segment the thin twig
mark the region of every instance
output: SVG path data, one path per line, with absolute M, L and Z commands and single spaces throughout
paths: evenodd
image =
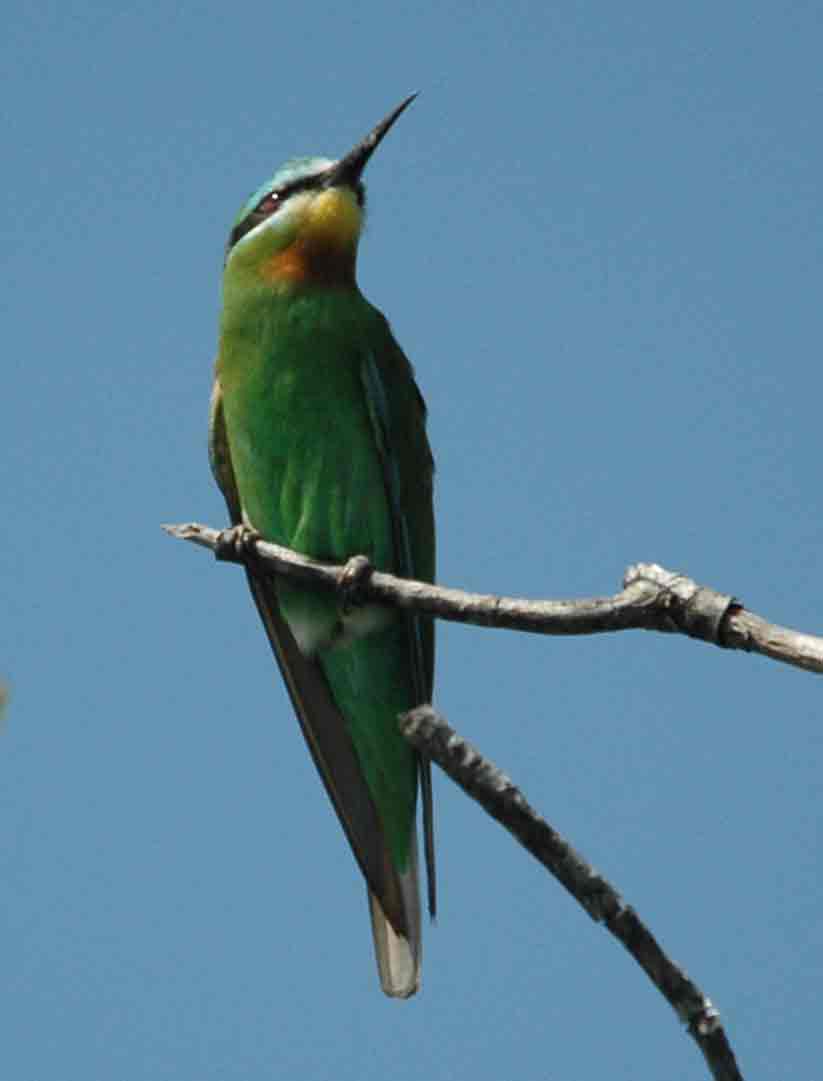
M 778 628 L 744 611 L 735 599 L 653 565 L 639 564 L 628 568 L 622 591 L 614 597 L 572 601 L 532 601 L 468 593 L 374 571 L 361 555 L 342 566 L 320 563 L 285 548 L 245 535 L 241 544 L 236 536 L 193 523 L 163 527 L 173 536 L 212 550 L 222 560 L 268 568 L 274 574 L 291 577 L 341 594 L 346 603 L 379 603 L 421 611 L 447 620 L 547 634 L 570 635 L 638 628 L 678 632 L 718 645 L 755 651 L 817 671 L 823 671 L 823 640 Z M 708 997 L 669 959 L 633 909 L 529 804 L 505 774 L 453 731 L 428 705 L 400 717 L 401 732 L 412 745 L 433 760 L 556 877 L 595 921 L 602 922 L 636 960 L 685 1023 L 704 1056 L 716 1081 L 743 1081 L 717 1012 Z
M 697 584 L 690 579 L 653 564 L 636 564 L 628 567 L 621 592 L 611 597 L 561 601 L 522 599 L 472 593 L 398 577 L 379 571 L 359 577 L 358 594 L 363 601 L 417 610 L 444 620 L 551 635 L 579 635 L 634 629 L 679 633 L 725 648 L 753 652 L 812 672 L 823 672 L 823 638 L 780 627 L 744 609 L 734 597 Z M 275 573 L 337 591 L 346 567 L 318 562 L 275 544 L 256 539 L 249 544 L 247 553 L 220 548 L 222 560 L 244 563 L 251 559 Z M 171 535 L 217 552 L 222 532 L 194 523 L 162 527 Z
M 742 1077 L 720 1021 L 719 1014 L 708 998 L 664 952 L 650 931 L 610 883 L 601 876 L 545 820 L 536 813 L 507 776 L 458 734 L 429 706 L 422 706 L 402 716 L 399 722 L 404 738 L 438 765 L 549 870 L 595 921 L 603 923 L 639 964 L 681 1018 L 703 1054 L 716 1081 L 742 1081 Z

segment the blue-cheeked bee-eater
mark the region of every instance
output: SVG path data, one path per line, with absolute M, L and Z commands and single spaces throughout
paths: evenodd
M 432 494 L 433 461 L 425 429 L 426 411 L 410 365 L 383 315 L 361 294 L 355 278 L 356 255 L 364 219 L 363 171 L 373 152 L 414 96 L 405 100 L 339 161 L 314 157 L 291 159 L 245 203 L 231 229 L 225 261 L 218 355 L 210 421 L 210 459 L 234 525 L 313 558 L 340 564 L 361 553 L 378 569 L 406 577 L 434 581 L 435 545 Z M 380 982 L 387 995 L 404 998 L 414 994 L 420 984 L 421 938 L 416 822 L 417 791 L 421 789 L 430 913 L 435 907 L 430 766 L 399 735 L 397 715 L 432 698 L 434 639 L 432 620 L 392 608 L 351 604 L 282 576 L 276 580 L 251 563 L 247 578 L 307 743 L 366 882 Z

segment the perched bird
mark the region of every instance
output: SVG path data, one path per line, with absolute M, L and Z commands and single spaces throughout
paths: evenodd
M 226 500 L 233 523 L 314 558 L 341 564 L 361 553 L 378 569 L 431 582 L 435 575 L 435 548 L 432 491 L 433 462 L 425 430 L 426 410 L 409 363 L 383 315 L 363 297 L 354 279 L 357 248 L 363 224 L 365 195 L 361 175 L 374 150 L 415 95 L 403 101 L 345 156 L 336 161 L 316 157 L 291 159 L 247 201 L 233 224 L 226 253 L 216 378 L 211 403 L 209 450 L 212 470 Z M 416 799 L 421 787 L 430 914 L 435 910 L 431 769 L 404 741 L 397 729 L 397 714 L 432 699 L 434 628 L 430 619 L 378 606 L 347 606 L 334 596 L 252 568 L 248 581 L 310 750 L 366 882 L 379 976 L 385 994 L 405 999 L 419 989 L 421 960 L 421 924 L 417 864 Z

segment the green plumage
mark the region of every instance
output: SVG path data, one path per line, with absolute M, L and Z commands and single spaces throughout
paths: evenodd
M 227 259 L 210 442 L 212 465 L 235 522 L 243 522 L 270 540 L 324 561 L 342 563 L 355 554 L 365 554 L 377 569 L 433 581 L 435 566 L 431 455 L 425 432 L 425 409 L 410 366 L 381 314 L 362 297 L 353 280 L 362 195 L 359 172 L 405 103 L 339 163 L 305 158 L 289 165 L 251 199 L 235 224 Z M 430 620 L 376 607 L 342 612 L 337 597 L 250 573 L 250 583 L 313 756 L 368 883 L 381 979 L 387 993 L 405 997 L 418 988 L 420 951 L 416 872 L 415 809 L 421 763 L 397 730 L 397 715 L 432 697 L 433 626 Z M 429 764 L 422 764 L 430 909 L 434 904 Z
M 430 483 L 431 463 L 425 436 L 423 407 L 407 361 L 393 339 L 385 319 L 354 289 L 312 289 L 303 293 L 253 298 L 225 314 L 218 369 L 235 478 L 247 521 L 267 539 L 324 561 L 342 563 L 353 554 L 365 554 L 376 568 L 430 580 L 435 575 Z M 385 609 L 373 615 L 387 624 L 384 630 L 347 642 L 336 599 L 282 582 L 278 586 L 282 612 L 299 639 L 310 640 L 350 728 L 399 866 L 405 869 L 417 785 L 415 757 L 392 722 L 399 713 L 431 696 L 431 621 L 425 621 L 427 670 L 418 677 L 411 669 L 408 621 Z M 376 364 L 389 406 L 389 427 L 396 433 L 399 500 L 412 542 L 410 566 L 396 550 L 394 518 L 363 374 L 368 363 Z M 254 337 L 231 332 L 238 322 L 257 327 Z

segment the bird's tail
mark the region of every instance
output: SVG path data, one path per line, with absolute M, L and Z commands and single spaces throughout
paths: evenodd
M 406 922 L 406 933 L 399 933 L 385 915 L 378 898 L 369 890 L 368 897 L 376 959 L 382 989 L 386 995 L 398 998 L 408 998 L 420 988 L 422 952 L 421 918 L 417 862 L 417 829 L 413 827 L 410 848 L 409 867 L 399 877 Z

